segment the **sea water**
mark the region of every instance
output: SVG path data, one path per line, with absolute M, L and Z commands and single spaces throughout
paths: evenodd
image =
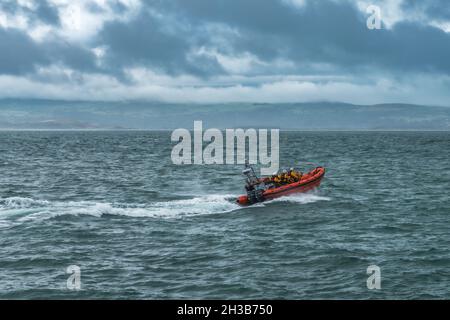
M 299 194 L 244 208 L 234 202 L 237 195 L 244 193 L 240 165 L 173 165 L 170 156 L 173 145 L 169 132 L 131 131 L 103 132 L 0 132 L 0 298 L 28 299 L 33 298 L 130 298 L 160 299 L 164 298 L 303 299 L 391 299 L 450 298 L 450 151 L 450 132 L 280 132 L 280 166 L 309 168 L 308 162 L 327 167 L 327 171 L 319 190 L 306 194 Z M 367 288 L 367 269 L 371 264 L 380 267 L 381 289 Z M 68 266 L 79 266 L 81 290 L 73 290 L 67 286 Z

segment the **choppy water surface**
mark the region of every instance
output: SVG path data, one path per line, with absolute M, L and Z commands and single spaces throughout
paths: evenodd
M 290 166 L 307 161 L 326 166 L 327 172 L 319 191 L 285 198 L 243 209 L 233 202 L 234 197 L 244 191 L 239 166 L 173 166 L 170 159 L 172 145 L 169 132 L 0 132 L 0 298 L 276 298 L 287 299 L 450 298 L 450 203 L 449 199 L 450 163 L 450 132 L 283 132 L 280 139 L 282 165 Z M 68 265 L 80 265 L 82 290 L 70 291 L 66 287 Z M 381 268 L 381 290 L 368 290 L 366 269 L 373 263 Z

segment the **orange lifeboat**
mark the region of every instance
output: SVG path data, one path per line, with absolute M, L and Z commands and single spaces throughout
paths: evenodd
M 277 187 L 273 186 L 268 188 L 261 192 L 260 196 L 256 198 L 248 196 L 250 194 L 239 196 L 236 201 L 241 205 L 249 205 L 253 204 L 257 202 L 261 202 L 274 199 L 283 196 L 295 193 L 303 193 L 315 188 L 319 186 L 323 177 L 325 173 L 325 167 L 317 167 L 309 172 L 302 175 L 299 181 L 287 184 L 282 185 Z M 271 180 L 268 178 L 264 178 L 260 181 L 266 183 Z

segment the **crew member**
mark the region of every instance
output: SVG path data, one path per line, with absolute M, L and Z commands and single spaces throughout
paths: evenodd
M 296 181 L 300 181 L 302 173 L 301 175 L 301 172 L 295 171 L 294 172 L 293 170 L 292 175 L 295 180 Z
M 283 170 L 282 175 L 282 180 L 283 184 L 285 184 L 289 183 L 289 175 L 287 171 L 288 170 Z

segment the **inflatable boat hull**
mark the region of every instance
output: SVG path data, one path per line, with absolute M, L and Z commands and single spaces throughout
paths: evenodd
M 263 195 L 264 201 L 271 200 L 279 197 L 284 196 L 295 193 L 303 193 L 311 190 L 319 186 L 323 177 L 325 173 L 325 168 L 321 167 L 318 167 L 303 175 L 300 181 L 274 188 L 269 189 L 264 191 Z M 247 195 L 243 195 L 238 197 L 236 201 L 241 205 L 249 205 L 254 203 L 250 202 Z

